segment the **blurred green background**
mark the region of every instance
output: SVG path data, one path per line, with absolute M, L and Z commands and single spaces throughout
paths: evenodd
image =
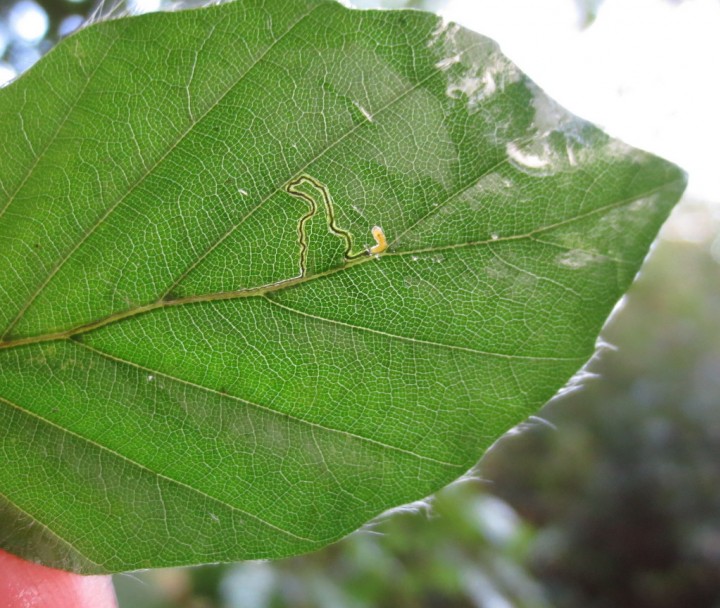
M 572 388 L 548 404 L 542 411 L 498 442 L 468 479 L 450 486 L 426 503 L 396 511 L 321 552 L 273 563 L 260 562 L 143 572 L 114 577 L 121 608 L 363 608 L 370 607 L 593 608 L 720 608 L 720 407 L 720 205 L 686 198 L 671 217 L 638 279 L 602 333 L 605 345 Z M 23 71 L 97 7 L 88 0 L 3 0 L 0 4 L 0 83 Z M 157 9 L 161 0 L 132 0 L 101 6 L 103 13 Z M 598 0 L 578 0 L 579 23 L 588 26 L 601 6 Z M 385 6 L 438 9 L 444 0 L 385 0 Z M 28 9 L 41 16 L 19 28 L 17 21 Z M 378 0 L 356 1 L 358 6 L 378 6 Z

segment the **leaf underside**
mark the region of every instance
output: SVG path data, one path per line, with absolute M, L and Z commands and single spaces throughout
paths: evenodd
M 276 558 L 313 550 L 344 536 L 387 508 L 424 497 L 463 474 L 501 434 L 539 408 L 589 359 L 604 320 L 634 277 L 659 227 L 684 189 L 685 176 L 676 166 L 618 142 L 555 105 L 487 39 L 421 12 L 350 11 L 329 0 L 243 0 L 199 10 L 141 16 L 96 24 L 67 39 L 0 95 L 0 381 L 0 547 L 47 565 L 87 573 L 254 558 Z

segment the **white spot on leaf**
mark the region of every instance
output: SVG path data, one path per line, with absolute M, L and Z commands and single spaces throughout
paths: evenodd
M 586 251 L 574 249 L 560 255 L 557 259 L 558 263 L 574 270 L 582 268 L 597 261 L 598 256 L 592 253 Z

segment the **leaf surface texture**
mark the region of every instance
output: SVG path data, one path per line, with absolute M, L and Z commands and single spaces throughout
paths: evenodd
M 210 8 L 122 19 L 93 25 L 66 40 L 0 95 L 0 345 L 0 547 L 48 565 L 88 573 L 242 559 L 277 558 L 316 549 L 347 534 L 387 508 L 424 497 L 466 472 L 493 441 L 548 400 L 591 357 L 601 325 L 632 280 L 663 220 L 684 189 L 685 175 L 675 166 L 618 142 L 557 106 L 486 38 L 420 12 L 350 11 L 331 1 L 244 0 Z M 375 225 L 387 238 L 387 250 L 373 240 Z

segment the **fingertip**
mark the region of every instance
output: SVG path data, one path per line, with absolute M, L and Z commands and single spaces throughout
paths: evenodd
M 0 608 L 116 608 L 117 604 L 110 576 L 86 576 L 74 574 L 25 561 L 13 555 L 0 550 Z

